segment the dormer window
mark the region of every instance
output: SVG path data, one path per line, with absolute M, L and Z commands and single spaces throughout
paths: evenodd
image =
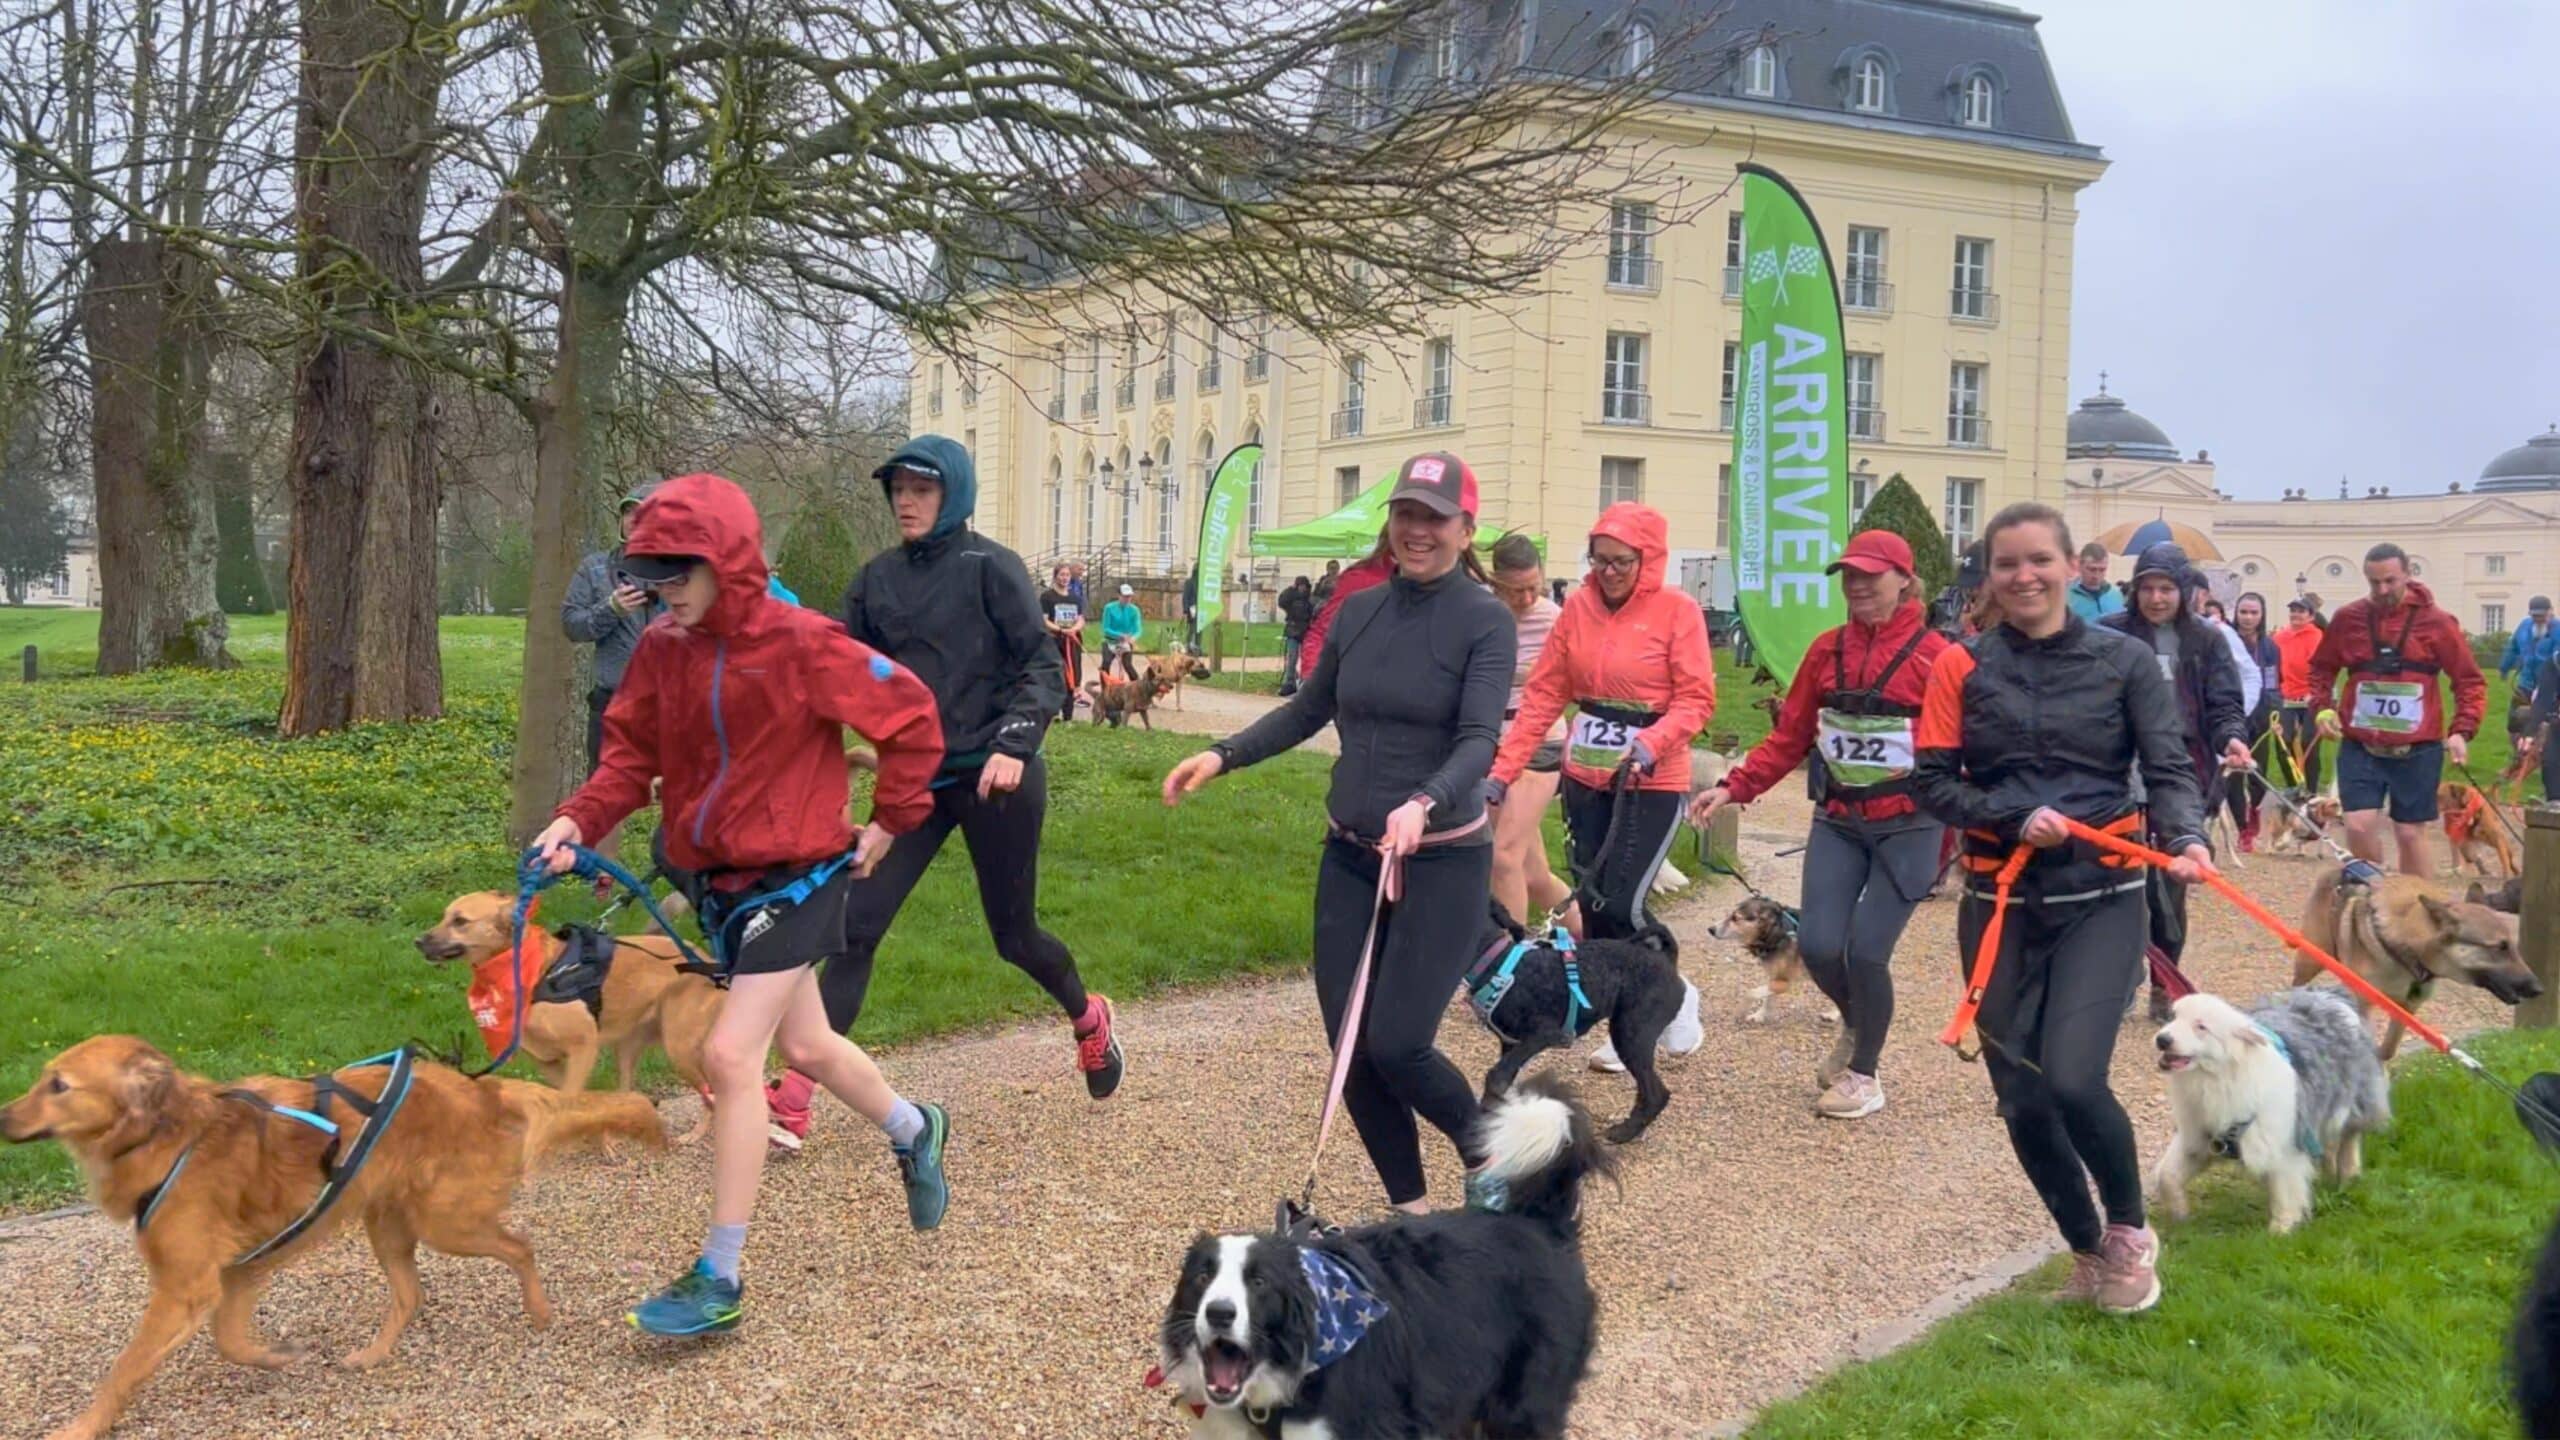
M 1459 37 L 1455 19 L 1447 19 L 1441 24 L 1434 39 L 1434 73 L 1439 81 L 1446 82 L 1457 79 Z
M 1967 77 L 1963 82 L 1961 94 L 1960 123 L 1969 128 L 1992 128 L 1995 117 L 1995 92 L 1993 83 L 1987 75 L 1977 73 Z
M 1870 55 L 1859 60 L 1852 71 L 1851 108 L 1864 113 L 1882 113 L 1886 108 L 1886 70 L 1881 58 Z
M 1752 48 L 1745 57 L 1743 65 L 1743 94 L 1755 98 L 1773 98 L 1777 88 L 1777 57 L 1773 46 L 1762 44 Z
M 1654 29 L 1648 21 L 1630 20 L 1619 35 L 1613 65 L 1615 74 L 1621 77 L 1641 76 L 1650 72 L 1655 58 L 1656 44 Z

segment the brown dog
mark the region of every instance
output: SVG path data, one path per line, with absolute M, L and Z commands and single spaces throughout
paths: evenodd
M 2307 853 L 2318 847 L 2341 820 L 2341 804 L 2335 796 L 2320 795 L 2298 802 L 2293 807 L 2277 806 L 2269 812 L 2275 819 L 2267 832 L 2267 848 L 2272 853 Z
M 2303 936 L 2414 1013 L 2440 978 L 2480 987 L 2510 1006 L 2542 993 L 2543 985 L 2519 955 L 2516 918 L 2477 903 L 2444 900 L 2419 876 L 2391 875 L 2366 885 L 2344 884 L 2338 870 L 2321 876 L 2307 903 L 2301 927 Z M 2293 983 L 2302 985 L 2324 976 L 2324 969 L 2307 955 L 2297 955 Z M 2395 1054 L 2405 1029 L 2396 1019 L 2389 1024 L 2379 1052 L 2386 1061 Z
M 1108 723 L 1118 729 L 1134 717 L 1145 729 L 1153 730 L 1149 712 L 1156 700 L 1174 689 L 1176 684 L 1151 662 L 1142 668 L 1140 678 L 1135 681 L 1098 680 L 1087 684 L 1086 689 L 1092 700 L 1092 717 L 1095 724 Z
M 1763 982 L 1752 994 L 1752 1008 L 1743 1017 L 1745 1023 L 1760 1024 L 1769 1020 L 1774 997 L 1785 993 L 1806 976 L 1794 918 L 1782 904 L 1762 895 L 1751 895 L 1739 902 L 1724 920 L 1709 931 L 1714 938 L 1738 943 L 1763 969 Z M 1825 1025 L 1838 1023 L 1841 1017 L 1836 1007 L 1817 992 L 1821 1020 Z
M 637 1064 L 649 1046 L 662 1047 L 680 1080 L 698 1093 L 707 1093 L 702 1054 L 721 1004 L 721 993 L 707 977 L 678 970 L 681 954 L 670 938 L 654 933 L 618 938 L 597 1014 L 574 1002 L 526 1004 L 521 1048 L 553 1087 L 572 1093 L 584 1090 L 603 1049 L 615 1051 L 617 1089 L 630 1090 Z M 492 891 L 466 894 L 452 901 L 439 923 L 416 938 L 417 949 L 432 963 L 464 963 L 503 982 L 512 936 L 513 895 Z M 541 964 L 547 968 L 561 944 L 551 935 L 528 925 L 527 943 L 541 946 Z M 690 1143 L 708 1123 L 707 1106 L 702 1120 L 676 1143 Z M 512 1010 L 497 1021 L 512 1029 Z
M 1206 660 L 1183 643 L 1176 642 L 1150 663 L 1168 680 L 1175 709 L 1183 709 L 1183 684 L 1190 679 L 1209 679 L 1212 673 Z
M 2440 785 L 2438 797 L 2441 819 L 2458 874 L 2466 866 L 2480 875 L 2492 878 L 2521 875 L 2521 867 L 2503 816 L 2497 813 L 2490 797 L 2465 781 L 2446 781 Z M 2493 872 L 2488 865 L 2494 858 L 2499 868 Z
M 151 1297 L 140 1327 L 113 1364 L 90 1405 L 51 1440 L 94 1440 L 114 1423 L 137 1388 L 210 1317 L 220 1354 L 238 1364 L 279 1369 L 296 1357 L 266 1344 L 252 1325 L 255 1307 L 273 1273 L 349 1219 L 360 1217 L 392 1290 L 389 1309 L 375 1338 L 340 1362 L 361 1370 L 384 1360 L 421 1304 L 415 1252 L 420 1242 L 447 1254 L 498 1257 L 517 1273 L 531 1326 L 544 1329 L 553 1316 L 526 1240 L 502 1222 L 516 1185 L 529 1166 L 550 1153 L 615 1137 L 661 1146 L 664 1136 L 648 1100 L 637 1095 L 563 1095 L 526 1082 L 473 1078 L 429 1062 L 418 1062 L 408 1095 L 326 1216 L 291 1244 L 248 1265 L 235 1263 L 297 1221 L 321 1188 L 328 1136 L 236 1095 L 303 1110 L 316 1104 L 311 1082 L 260 1076 L 228 1086 L 182 1073 L 163 1052 L 132 1036 L 100 1036 L 71 1047 L 46 1065 L 29 1092 L 0 1110 L 0 1135 L 13 1143 L 57 1139 L 82 1167 L 90 1197 L 108 1217 L 128 1224 L 157 1200 L 135 1240 L 151 1277 Z M 339 1086 L 378 1099 L 391 1071 L 371 1066 L 336 1072 Z M 342 1101 L 329 1112 L 351 1142 L 359 1123 Z

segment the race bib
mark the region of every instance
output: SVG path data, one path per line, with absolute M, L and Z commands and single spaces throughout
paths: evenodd
M 2424 714 L 2424 684 L 2417 682 L 2389 682 L 2363 681 L 2358 684 L 2351 723 L 2358 728 L 2379 733 L 2400 735 L 2411 734 L 2418 729 Z
M 1079 608 L 1071 604 L 1062 604 L 1053 607 L 1052 622 L 1062 626 L 1074 624 L 1080 616 Z
M 1818 712 L 1816 745 L 1831 776 L 1845 786 L 1860 787 L 1878 785 L 1908 777 L 1914 768 L 1913 720 L 1901 715 L 1853 715 L 1826 708 Z
M 1622 761 L 1641 727 L 1632 722 L 1583 711 L 1575 717 L 1568 740 L 1568 757 L 1572 764 L 1587 769 L 1614 770 Z

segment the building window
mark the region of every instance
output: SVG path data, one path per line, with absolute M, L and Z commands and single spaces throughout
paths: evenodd
M 1258 454 L 1248 477 L 1248 528 L 1266 528 L 1276 523 L 1276 486 L 1265 486 L 1263 461 L 1267 454 Z M 1244 443 L 1260 447 L 1263 433 L 1258 423 L 1249 429 Z M 1205 497 L 1206 486 L 1204 482 L 1203 493 Z
M 1991 266 L 1992 242 L 1986 239 L 1959 237 L 1955 240 L 1950 312 L 1954 318 L 1989 322 L 1996 318 L 1996 299 L 1991 289 Z
M 1169 439 L 1159 443 L 1153 480 L 1157 493 L 1156 549 L 1161 563 L 1170 564 L 1174 549 L 1175 518 L 1181 507 L 1182 494 L 1179 476 L 1172 463 L 1171 443 Z
M 1117 478 L 1120 501 L 1118 523 L 1118 536 L 1124 553 L 1136 541 L 1139 530 L 1139 505 L 1141 493 L 1144 488 L 1139 472 L 1131 468 L 1124 453 Z
M 960 402 L 964 408 L 974 408 L 978 403 L 980 396 L 980 388 L 973 373 L 963 376 L 960 391 Z
M 2484 633 L 2495 634 L 2506 630 L 2505 607 L 2501 604 L 2483 604 L 2482 609 L 2482 629 Z
M 1245 378 L 1250 382 L 1266 380 L 1269 372 L 1270 358 L 1267 322 L 1256 322 L 1252 328 L 1245 364 Z
M 1732 484 L 1730 462 L 1718 465 L 1718 477 L 1715 500 L 1714 547 L 1730 555 L 1731 547 L 1730 518 L 1730 504 Z
M 1164 342 L 1154 389 L 1155 398 L 1160 401 L 1172 399 L 1176 390 L 1176 369 L 1178 361 L 1178 331 L 1173 317 L 1169 314 L 1164 317 Z
M 1083 492 L 1081 540 L 1089 548 L 1099 545 L 1101 537 L 1100 500 L 1101 486 L 1094 471 L 1088 468 L 1083 479 Z
M 1048 412 L 1051 420 L 1062 420 L 1065 416 L 1068 374 L 1065 343 L 1061 342 L 1053 347 L 1051 360 L 1052 390 Z
M 1989 422 L 1983 411 L 1986 367 L 1981 363 L 1956 362 L 1951 365 L 1947 438 L 1951 446 L 1980 448 L 1989 446 Z
M 1753 47 L 1746 56 L 1742 67 L 1744 95 L 1756 98 L 1771 98 L 1776 95 L 1778 70 L 1777 57 L 1773 46 L 1764 44 Z
M 1342 401 L 1332 417 L 1331 434 L 1334 439 L 1363 435 L 1365 426 L 1365 357 L 1354 356 L 1344 360 Z
M 59 566 L 51 578 L 50 585 L 53 598 L 68 598 L 71 593 L 71 578 L 67 566 Z
M 1599 507 L 1604 510 L 1613 504 L 1642 502 L 1643 496 L 1643 460 L 1634 458 L 1604 457 L 1602 461 L 1599 490 Z
M 2333 579 L 2341 577 L 2344 573 L 2342 564 L 2332 562 L 2327 567 L 2327 575 Z
M 1379 115 L 1383 110 L 1384 66 L 1379 58 L 1364 56 L 1353 60 L 1348 68 L 1351 96 L 1357 118 L 1365 122 Z
M 1844 376 L 1847 389 L 1845 407 L 1848 432 L 1852 440 L 1881 441 L 1884 437 L 1884 414 L 1880 407 L 1880 355 L 1850 352 L 1844 355 Z
M 1728 215 L 1723 274 L 1723 293 L 1726 299 L 1737 299 L 1741 296 L 1744 258 L 1744 226 L 1742 214 L 1738 208 Z
M 1727 342 L 1723 347 L 1720 384 L 1719 429 L 1731 431 L 1735 423 L 1739 346 L 1736 342 Z
M 1867 113 L 1882 113 L 1886 107 L 1886 72 L 1883 60 L 1871 55 L 1858 61 L 1853 73 L 1852 102 L 1853 109 Z
M 1648 397 L 1645 390 L 1644 361 L 1645 335 L 1612 331 L 1606 338 L 1604 352 L 1603 401 L 1602 419 L 1607 422 L 1643 424 L 1649 420 Z
M 1046 489 L 1049 535 L 1052 550 L 1063 553 L 1067 547 L 1065 498 L 1060 463 L 1054 459 L 1050 462 Z
M 930 415 L 938 416 L 942 414 L 944 409 L 944 366 L 936 362 L 930 369 L 930 382 L 928 398 L 928 410 Z
M 1455 19 L 1444 19 L 1437 32 L 1434 41 L 1434 73 L 1440 81 L 1447 82 L 1456 79 L 1458 71 L 1459 35 Z
M 1446 427 L 1453 422 L 1454 341 L 1445 337 L 1431 341 L 1426 352 L 1427 389 L 1417 398 L 1414 424 L 1419 428 Z
M 1652 252 L 1655 217 L 1655 206 L 1642 202 L 1615 202 L 1611 208 L 1607 283 L 1613 287 L 1652 290 L 1659 284 Z
M 2485 557 L 2486 574 L 2494 576 L 2506 574 L 2506 557 L 2502 554 L 2492 554 Z
M 1085 385 L 1080 400 L 1081 416 L 1088 418 L 1098 415 L 1100 410 L 1100 390 L 1099 381 L 1102 370 L 1102 338 L 1097 331 L 1089 339 L 1086 361 Z
M 1653 28 L 1648 22 L 1638 19 L 1629 22 L 1618 37 L 1611 64 L 1613 76 L 1623 78 L 1643 75 L 1650 72 L 1655 57 L 1656 43 Z
M 1949 477 L 1945 483 L 1942 517 L 1943 527 L 1951 548 L 1951 557 L 1960 561 L 1965 549 L 1972 541 L 1977 520 L 1982 482 L 1978 479 Z
M 1886 233 L 1882 228 L 1851 226 L 1847 233 L 1842 300 L 1843 308 L 1880 313 L 1890 309 L 1890 288 L 1886 283 Z
M 1853 527 L 1858 523 L 1872 499 L 1877 481 L 1872 474 L 1862 471 L 1853 471 L 1849 477 L 1850 521 Z
M 1962 91 L 1961 124 L 1973 128 L 1990 128 L 1994 122 L 1994 87 L 1989 77 L 1978 73 L 1966 78 Z
M 1348 505 L 1358 499 L 1361 492 L 1360 471 L 1358 465 L 1336 467 L 1337 508 Z
M 1196 372 L 1195 383 L 1197 391 L 1204 394 L 1215 393 L 1221 388 L 1222 380 L 1221 348 L 1216 330 L 1205 328 L 1201 359 Z

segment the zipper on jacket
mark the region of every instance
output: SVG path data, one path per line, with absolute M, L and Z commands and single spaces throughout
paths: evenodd
M 725 667 L 725 637 L 717 641 L 710 693 L 711 715 L 719 759 L 714 778 L 698 805 L 690 841 L 698 850 L 702 844 L 704 824 L 724 782 L 730 759 L 721 704 L 722 679 Z

